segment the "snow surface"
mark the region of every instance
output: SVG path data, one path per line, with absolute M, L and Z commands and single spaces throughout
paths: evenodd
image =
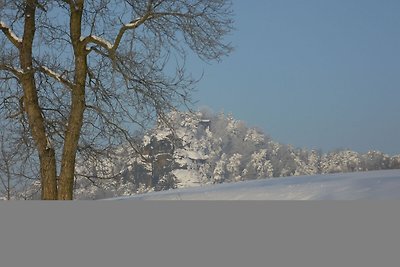
M 385 170 L 381 171 L 376 171 L 307 176 L 298 176 L 283 178 L 273 178 L 206 186 L 149 193 L 127 197 L 114 198 L 114 200 L 134 199 L 145 200 L 355 200 L 362 199 L 385 200 L 400 199 L 400 170 Z

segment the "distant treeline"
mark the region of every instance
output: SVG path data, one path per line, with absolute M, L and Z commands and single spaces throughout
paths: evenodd
M 167 124 L 159 123 L 155 128 L 136 138 L 140 153 L 127 146 L 108 153 L 101 157 L 80 159 L 77 168 L 78 177 L 75 190 L 75 197 L 79 199 L 95 199 L 140 193 L 156 190 L 162 190 L 209 184 L 298 175 L 310 175 L 330 173 L 364 171 L 400 168 L 400 156 L 390 156 L 377 150 L 362 154 L 349 150 L 339 150 L 327 153 L 314 150 L 301 149 L 288 145 L 277 143 L 259 129 L 247 127 L 245 123 L 222 113 L 216 114 L 205 110 L 196 113 L 182 112 L 174 112 L 170 113 L 171 123 Z M 34 185 L 28 190 L 23 192 L 24 198 L 36 198 L 35 193 L 39 185 Z

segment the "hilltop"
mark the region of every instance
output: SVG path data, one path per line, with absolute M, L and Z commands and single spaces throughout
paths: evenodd
M 80 158 L 76 167 L 77 179 L 75 187 L 75 199 L 97 199 L 121 196 L 126 196 L 149 192 L 251 180 L 270 178 L 306 175 L 316 175 L 334 173 L 343 173 L 400 168 L 400 156 L 390 156 L 380 151 L 370 151 L 364 155 L 353 151 L 344 149 L 326 153 L 320 151 L 298 148 L 277 142 L 257 128 L 248 127 L 245 122 L 235 119 L 232 115 L 221 113 L 216 114 L 209 111 L 193 112 L 170 112 L 169 117 L 169 123 L 160 122 L 152 129 L 136 137 L 132 142 L 135 146 L 126 145 L 93 158 Z M 24 193 L 24 198 L 34 198 L 38 188 L 38 183 Z

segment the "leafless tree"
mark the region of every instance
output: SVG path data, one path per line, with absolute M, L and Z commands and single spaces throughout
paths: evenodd
M 231 47 L 224 39 L 233 28 L 231 0 L 57 0 L 53 1 L 27 0 L 1 0 L 0 5 L 0 62 L 1 114 L 3 118 L 20 125 L 20 140 L 25 140 L 25 144 L 33 143 L 40 163 L 41 199 L 72 200 L 76 158 L 80 155 L 83 159 L 94 153 L 101 153 L 104 149 L 126 143 L 137 146 L 129 140 L 133 132 L 153 122 L 155 118 L 167 120 L 165 113 L 180 105 L 190 103 L 190 93 L 196 80 L 185 72 L 185 59 L 188 51 L 192 51 L 205 61 L 219 60 L 230 53 Z
M 0 182 L 1 182 L 0 186 L 0 191 L 1 195 L 0 196 L 4 199 L 10 200 L 14 186 L 11 167 L 14 163 L 14 156 L 11 152 L 6 149 L 4 144 L 5 142 L 4 137 L 2 134 L 0 137 Z
M 18 134 L 14 131 L 19 130 L 18 127 L 11 127 L 2 121 L 0 131 L 0 198 L 9 200 L 12 199 L 22 199 L 32 197 L 27 194 L 20 194 L 29 188 L 32 182 L 38 180 L 38 165 L 36 161 L 37 157 L 31 157 L 36 152 L 26 143 L 22 142 Z

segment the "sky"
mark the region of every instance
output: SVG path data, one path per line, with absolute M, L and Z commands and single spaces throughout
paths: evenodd
M 336 149 L 350 149 L 360 152 L 371 150 L 379 150 L 389 154 L 400 154 L 400 0 L 247 0 L 234 0 L 235 30 L 228 38 L 235 48 L 234 52 L 221 63 L 207 64 L 198 60 L 192 60 L 188 66 L 194 75 L 200 75 L 204 70 L 204 76 L 198 84 L 193 99 L 197 101 L 196 107 L 208 107 L 217 112 L 231 113 L 235 118 L 245 121 L 249 126 L 261 128 L 276 141 L 302 148 L 317 149 L 327 152 Z

